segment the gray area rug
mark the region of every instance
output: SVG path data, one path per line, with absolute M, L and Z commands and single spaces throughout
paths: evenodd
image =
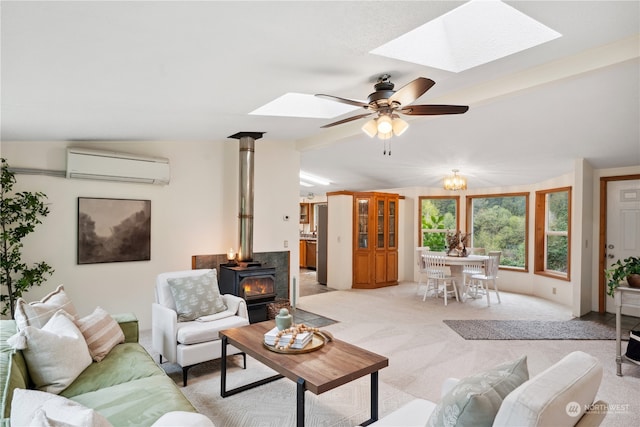
M 466 340 L 616 340 L 615 329 L 596 322 L 580 320 L 558 321 L 523 320 L 443 320 L 443 322 Z

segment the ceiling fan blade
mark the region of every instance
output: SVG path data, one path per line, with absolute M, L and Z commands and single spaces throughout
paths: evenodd
M 366 114 L 362 114 L 351 117 L 338 121 L 322 126 L 320 127 L 322 128 L 326 128 L 356 120 L 369 116 L 374 113 L 364 113 Z
M 365 103 L 361 101 L 353 100 L 325 94 L 317 94 L 314 96 L 321 98 L 346 104 L 361 107 L 367 109 L 369 108 L 369 104 Z
M 397 111 L 403 114 L 410 115 L 434 115 L 457 114 L 461 114 L 467 112 L 469 108 L 468 106 L 454 105 L 409 105 Z
M 412 103 L 421 96 L 435 84 L 433 80 L 423 77 L 419 77 L 401 88 L 392 95 L 389 99 L 389 103 L 397 102 L 401 105 L 406 105 Z

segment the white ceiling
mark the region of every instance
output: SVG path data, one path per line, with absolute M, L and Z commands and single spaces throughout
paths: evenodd
M 1 140 L 189 140 L 222 141 L 238 131 L 266 132 L 263 138 L 275 141 L 295 140 L 301 151 L 301 170 L 330 179 L 334 184 L 328 187 L 301 188 L 301 194 L 340 190 L 365 190 L 420 186 L 441 186 L 442 175 L 457 167 L 469 180 L 469 188 L 535 183 L 570 172 L 577 158 L 587 159 L 596 169 L 640 165 L 640 1 L 515 1 L 508 4 L 562 34 L 560 38 L 485 65 L 454 73 L 375 55 L 369 51 L 465 3 L 456 1 L 256 2 L 185 1 L 77 2 L 11 2 L 1 2 Z M 320 126 L 361 112 L 350 113 L 333 119 L 255 116 L 248 113 L 288 92 L 308 94 L 323 93 L 364 101 L 378 76 L 389 72 L 397 89 L 417 77 L 429 77 L 437 83 L 414 104 L 449 103 L 471 106 L 466 115 L 405 117 L 411 126 L 406 133 L 391 140 L 392 156 L 383 156 L 383 142 L 366 136 L 359 130 L 365 119 L 324 130 Z M 429 49 L 428 41 L 414 49 Z

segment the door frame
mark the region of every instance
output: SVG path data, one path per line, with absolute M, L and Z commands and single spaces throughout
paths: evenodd
M 626 175 L 603 177 L 600 178 L 600 213 L 599 236 L 599 253 L 598 257 L 599 261 L 598 286 L 598 296 L 599 302 L 598 307 L 599 313 L 606 313 L 606 287 L 604 270 L 606 263 L 606 256 L 607 226 L 607 183 L 615 181 L 636 180 L 640 179 L 640 174 L 633 174 L 631 175 Z

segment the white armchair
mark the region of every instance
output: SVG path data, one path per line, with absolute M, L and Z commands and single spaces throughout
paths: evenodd
M 248 310 L 244 299 L 230 294 L 221 295 L 227 310 L 192 321 L 179 322 L 176 305 L 167 280 L 172 278 L 187 277 L 196 277 L 213 271 L 216 278 L 215 270 L 201 269 L 162 273 L 157 276 L 155 291 L 155 301 L 152 305 L 152 349 L 160 354 L 160 364 L 163 357 L 170 362 L 180 365 L 183 370 L 183 386 L 187 385 L 187 371 L 193 365 L 221 357 L 222 342 L 218 334 L 221 330 L 249 325 Z M 246 354 L 232 346 L 228 346 L 227 355 L 239 354 L 243 356 L 244 367 L 246 368 Z

